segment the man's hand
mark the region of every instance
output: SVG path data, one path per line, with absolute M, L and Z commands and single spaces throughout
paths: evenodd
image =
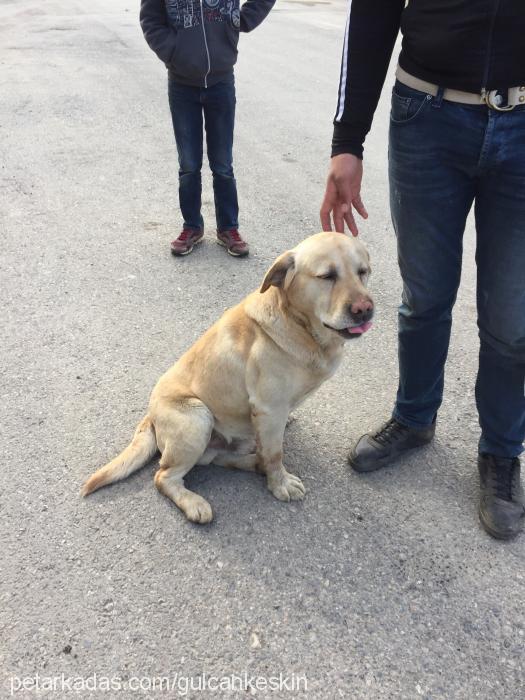
M 358 236 L 358 229 L 353 214 L 352 207 L 365 219 L 369 216 L 360 197 L 360 191 L 363 172 L 362 160 L 352 154 L 343 153 L 332 158 L 327 180 L 326 190 L 320 213 L 322 229 L 328 231 L 332 230 L 330 213 L 332 213 L 333 222 L 336 232 L 344 233 L 344 221 L 354 236 Z

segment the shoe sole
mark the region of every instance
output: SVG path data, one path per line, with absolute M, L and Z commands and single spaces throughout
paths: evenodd
M 179 257 L 185 256 L 191 253 L 196 245 L 198 245 L 203 239 L 203 235 L 201 238 L 194 242 L 192 246 L 187 251 L 183 252 L 179 252 L 172 249 L 171 250 L 172 255 Z
M 490 535 L 496 539 L 503 541 L 507 541 L 512 540 L 519 535 L 523 528 L 514 533 L 508 534 L 504 534 L 499 531 L 494 530 L 491 526 L 488 525 L 483 518 L 480 507 L 478 510 L 479 519 L 484 530 Z
M 351 454 L 348 458 L 348 462 L 351 468 L 355 471 L 359 473 L 366 473 L 376 471 L 380 469 L 388 466 L 392 464 L 401 454 L 389 458 L 385 457 L 383 460 L 379 460 L 369 467 L 365 467 L 361 466 L 355 461 L 353 456 Z
M 401 451 L 393 455 L 385 456 L 384 458 L 380 458 L 369 467 L 365 466 L 366 467 L 361 466 L 356 463 L 354 454 L 352 452 L 348 458 L 348 462 L 353 470 L 359 473 L 366 473 L 376 471 L 380 469 L 394 464 L 400 457 L 417 449 L 424 447 L 432 442 L 433 438 L 419 445 L 414 445 L 414 446 Z
M 240 253 L 233 252 L 227 245 L 227 244 L 220 240 L 221 239 L 216 239 L 217 244 L 221 246 L 222 247 L 226 248 L 227 252 L 234 257 L 246 257 L 250 254 L 248 250 L 246 252 Z

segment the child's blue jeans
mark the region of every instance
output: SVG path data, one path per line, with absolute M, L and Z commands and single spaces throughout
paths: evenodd
M 221 231 L 238 228 L 238 205 L 236 183 L 233 172 L 232 155 L 236 97 L 234 78 L 233 74 L 226 79 L 207 88 L 183 85 L 172 80 L 168 80 L 168 92 L 179 162 L 179 203 L 184 222 L 184 227 L 200 230 L 204 227 L 201 212 L 201 172 L 203 156 L 203 123 L 205 128 L 208 160 L 213 176 L 213 186 L 217 229 Z

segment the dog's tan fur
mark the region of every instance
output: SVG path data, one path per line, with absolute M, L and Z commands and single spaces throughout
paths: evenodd
M 335 330 L 355 325 L 350 312 L 356 305 L 372 303 L 366 289 L 369 267 L 368 253 L 360 241 L 341 234 L 324 232 L 310 237 L 278 258 L 267 273 L 260 288 L 228 311 L 160 378 L 151 395 L 148 413 L 138 426 L 131 444 L 117 457 L 90 477 L 82 487 L 83 496 L 125 477 L 148 462 L 158 449 L 161 453 L 160 468 L 155 475 L 156 487 L 177 505 L 191 522 L 206 523 L 212 519 L 212 509 L 205 499 L 185 488 L 183 478 L 195 464 L 214 464 L 265 473 L 269 490 L 279 499 L 285 501 L 302 499 L 306 491 L 300 479 L 285 470 L 282 459 L 283 434 L 290 411 L 332 375 L 340 362 L 344 340 Z M 337 280 L 322 278 L 331 271 L 336 271 Z

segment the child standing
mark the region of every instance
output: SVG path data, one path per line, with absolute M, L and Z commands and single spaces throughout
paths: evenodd
M 233 67 L 236 61 L 239 31 L 249 32 L 260 24 L 271 10 L 275 0 L 248 0 L 240 7 L 240 0 L 141 0 L 140 22 L 147 43 L 168 68 L 168 93 L 179 162 L 179 201 L 184 223 L 182 233 L 170 244 L 173 255 L 187 255 L 204 236 L 204 224 L 201 212 L 201 172 L 203 153 L 203 123 L 205 128 L 208 159 L 213 176 L 213 184 L 218 243 L 224 246 L 231 255 L 243 257 L 249 254 L 248 245 L 239 234 L 237 191 L 233 170 L 232 155 L 235 108 L 235 88 Z

